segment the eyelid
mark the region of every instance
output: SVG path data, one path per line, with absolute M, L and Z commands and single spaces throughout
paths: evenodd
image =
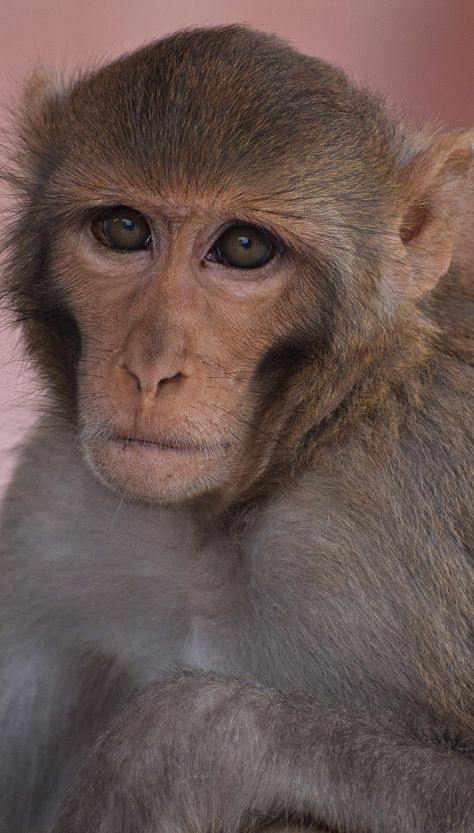
M 279 236 L 270 228 L 261 223 L 251 220 L 247 220 L 240 218 L 234 218 L 227 221 L 215 231 L 211 238 L 212 242 L 209 247 L 210 249 L 216 243 L 218 239 L 224 235 L 231 228 L 239 226 L 248 226 L 264 233 L 277 248 L 283 248 L 283 242 Z
M 121 209 L 129 209 L 145 219 L 150 223 L 148 216 L 145 211 L 142 211 L 134 206 L 123 203 L 114 203 L 112 204 L 107 204 L 92 206 L 83 209 L 81 216 L 81 222 L 86 223 L 92 219 L 98 218 L 102 216 L 106 216 L 110 211 Z

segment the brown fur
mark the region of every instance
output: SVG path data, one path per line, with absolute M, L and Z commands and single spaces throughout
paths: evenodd
M 184 32 L 148 46 L 62 88 L 36 75 L 25 98 L 19 149 L 11 178 L 19 197 L 7 274 L 7 297 L 24 330 L 26 344 L 71 435 L 78 436 L 88 464 L 103 482 L 133 503 L 185 505 L 191 513 L 196 554 L 219 546 L 241 554 L 228 605 L 248 586 L 249 597 L 261 599 L 261 624 L 239 645 L 238 684 L 203 674 L 157 683 L 125 711 L 95 750 L 55 832 L 129 833 L 140 818 L 141 830 L 196 829 L 181 747 L 170 726 L 179 725 L 197 770 L 211 769 L 219 748 L 212 745 L 214 718 L 227 755 L 222 787 L 240 794 L 243 805 L 221 806 L 217 775 L 215 820 L 205 815 L 206 785 L 195 802 L 200 824 L 233 831 L 283 818 L 286 804 L 289 818 L 353 833 L 470 833 L 473 807 L 472 546 L 472 294 L 470 271 L 457 257 L 457 237 L 469 195 L 466 176 L 472 159 L 472 133 L 420 139 L 392 121 L 375 95 L 355 88 L 339 70 L 295 52 L 276 39 L 237 26 Z M 283 249 L 260 274 L 238 275 L 203 263 L 206 241 L 227 220 L 263 225 L 277 237 Z M 159 231 L 160 244 L 151 254 L 117 255 L 92 242 L 88 229 L 97 206 L 128 205 L 143 212 Z M 107 450 L 114 435 L 213 445 L 218 453 L 178 463 L 129 463 Z M 177 776 L 145 790 L 163 748 Z M 253 724 L 272 765 L 253 770 L 253 736 L 246 733 Z M 131 762 L 114 793 L 124 738 Z M 456 795 L 443 805 L 438 794 L 443 778 Z M 157 719 L 162 729 L 143 740 L 143 728 Z M 265 670 L 267 658 L 281 655 L 281 670 Z M 201 695 L 213 708 L 192 711 Z M 242 568 L 255 550 L 261 562 Z M 280 529 L 274 505 L 288 521 Z M 242 715 L 242 738 L 232 735 Z M 148 766 L 141 759 L 143 743 L 149 751 Z M 321 775 L 311 775 L 315 753 Z M 242 750 L 249 748 L 248 779 Z M 268 718 L 257 703 L 266 696 Z M 379 611 L 368 625 L 371 602 Z M 272 542 L 271 518 L 280 535 Z

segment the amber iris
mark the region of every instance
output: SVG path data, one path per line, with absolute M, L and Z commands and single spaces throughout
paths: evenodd
M 148 223 L 141 213 L 134 209 L 124 206 L 119 206 L 108 210 L 105 214 L 95 219 L 92 225 L 93 232 L 99 241 L 114 249 L 125 251 L 135 251 L 147 248 L 151 241 L 151 230 Z
M 255 269 L 264 265 L 274 255 L 274 247 L 267 233 L 259 227 L 250 225 L 235 225 L 227 229 L 216 242 L 215 249 L 218 259 L 230 266 L 245 269 Z

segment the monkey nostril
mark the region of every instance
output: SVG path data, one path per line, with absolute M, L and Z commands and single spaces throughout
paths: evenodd
M 159 391 L 159 390 L 173 382 L 178 382 L 185 378 L 183 373 L 179 372 L 174 375 L 169 377 L 166 377 L 158 381 L 156 386 L 156 390 Z
M 122 369 L 134 380 L 137 390 L 144 393 L 157 393 L 171 383 L 178 382 L 184 379 L 185 375 L 180 372 L 159 378 L 159 374 L 157 379 L 155 374 L 149 373 L 151 374 L 143 373 L 140 375 L 132 370 L 124 361 L 119 367 Z
M 133 378 L 136 384 L 138 391 L 142 392 L 142 386 L 140 380 L 140 379 L 137 374 L 130 370 L 130 369 L 125 362 L 119 366 L 123 369 Z

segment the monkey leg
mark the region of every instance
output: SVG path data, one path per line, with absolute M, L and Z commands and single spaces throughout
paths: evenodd
M 291 822 L 287 824 L 283 822 L 278 822 L 264 828 L 257 833 L 331 833 L 328 828 L 324 827 L 307 826 L 305 825 Z

